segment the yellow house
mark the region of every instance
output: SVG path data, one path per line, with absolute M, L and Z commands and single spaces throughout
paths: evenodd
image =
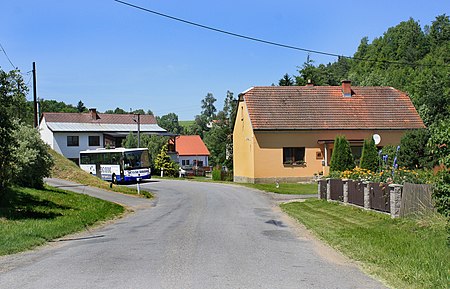
M 391 87 L 352 87 L 350 81 L 343 81 L 341 86 L 287 86 L 253 87 L 239 95 L 237 112 L 233 134 L 234 182 L 266 183 L 278 181 L 287 182 L 310 181 L 315 174 L 328 174 L 334 139 L 338 135 L 345 135 L 349 141 L 356 159 L 361 156 L 363 140 L 375 136 L 379 147 L 399 144 L 401 137 L 407 130 L 424 128 L 424 125 L 407 94 Z

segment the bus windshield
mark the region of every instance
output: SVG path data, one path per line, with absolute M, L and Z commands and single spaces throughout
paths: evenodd
M 132 169 L 145 168 L 149 168 L 150 166 L 149 154 L 148 151 L 144 150 L 145 151 L 137 151 L 125 152 L 124 155 L 124 169 Z

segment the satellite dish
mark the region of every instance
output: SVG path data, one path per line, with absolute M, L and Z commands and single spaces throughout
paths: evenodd
M 381 141 L 381 136 L 377 134 L 374 134 L 373 137 L 373 139 L 375 143 L 375 145 L 378 145 Z

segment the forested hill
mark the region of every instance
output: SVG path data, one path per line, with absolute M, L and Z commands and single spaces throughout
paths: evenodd
M 309 79 L 316 85 L 339 85 L 342 79 L 348 79 L 352 81 L 352 85 L 371 86 L 391 86 L 408 93 L 422 118 L 427 126 L 431 125 L 437 121 L 450 118 L 450 17 L 444 14 L 436 17 L 432 23 L 422 28 L 419 23 L 412 18 L 388 29 L 383 35 L 375 39 L 370 43 L 366 36 L 362 39 L 358 48 L 351 59 L 345 58 L 339 58 L 336 62 L 325 65 L 321 64 L 316 66 L 312 60 L 308 58 L 299 71 L 299 75 L 291 77 L 287 74 L 279 81 L 279 85 L 304 85 Z

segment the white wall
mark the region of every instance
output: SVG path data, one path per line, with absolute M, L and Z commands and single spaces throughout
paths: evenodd
M 193 166 L 194 160 L 203 161 L 203 166 L 209 166 L 208 160 L 208 156 L 179 156 L 179 163 L 180 167 L 182 164 L 182 160 L 189 160 L 189 165 Z
M 46 143 L 53 149 L 55 149 L 54 146 L 53 132 L 48 128 L 45 122 L 45 117 L 40 124 L 39 126 L 39 130 L 41 137 L 42 140 Z M 60 151 L 57 152 L 61 153 Z
M 55 150 L 63 155 L 67 158 L 79 158 L 79 152 L 83 150 L 102 148 L 104 142 L 102 133 L 84 133 L 80 132 L 74 133 L 68 133 L 66 132 L 62 133 L 56 132 L 53 134 L 54 138 L 54 143 L 55 145 L 54 150 Z M 79 136 L 79 146 L 67 146 L 67 136 Z M 100 136 L 100 146 L 89 146 L 88 139 L 89 136 Z

